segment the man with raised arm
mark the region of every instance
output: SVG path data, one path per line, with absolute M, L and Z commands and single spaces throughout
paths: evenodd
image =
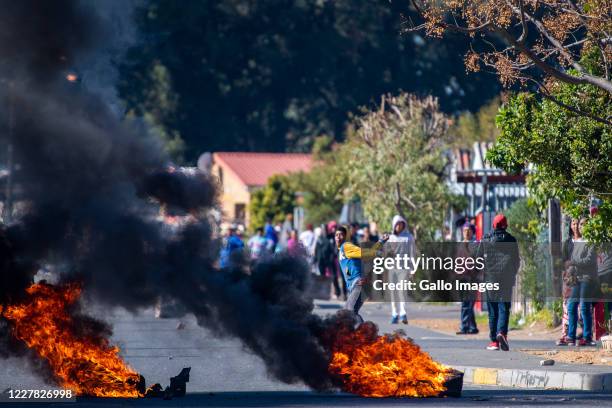
M 364 301 L 364 296 L 362 292 L 362 288 L 364 281 L 362 277 L 362 267 L 361 262 L 363 257 L 373 257 L 382 246 L 382 244 L 388 240 L 389 234 L 383 234 L 382 238 L 371 248 L 362 248 L 354 244 L 347 239 L 347 230 L 343 225 L 336 228 L 335 237 L 335 242 L 338 249 L 338 258 L 341 270 L 345 280 L 348 294 L 345 308 L 354 312 L 359 320 L 364 321 L 358 313 Z

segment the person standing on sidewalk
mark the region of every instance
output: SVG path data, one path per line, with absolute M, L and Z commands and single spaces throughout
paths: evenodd
M 502 213 L 494 216 L 493 225 L 493 231 L 483 238 L 483 242 L 478 251 L 478 256 L 484 256 L 485 262 L 484 282 L 498 283 L 499 291 L 487 291 L 486 296 L 488 312 L 490 342 L 487 347 L 488 350 L 498 350 L 509 351 L 509 346 L 507 338 L 509 322 L 512 290 L 514 285 L 520 262 L 517 241 L 510 233 L 506 231 L 508 225 L 506 217 Z
M 388 234 L 384 234 L 380 241 L 371 248 L 362 248 L 355 245 L 347 239 L 347 229 L 342 226 L 337 226 L 335 234 L 335 242 L 338 249 L 338 257 L 342 273 L 345 279 L 348 294 L 345 309 L 350 310 L 354 313 L 359 321 L 364 322 L 359 313 L 359 311 L 364 301 L 364 296 L 362 292 L 362 288 L 364 281 L 361 274 L 361 265 L 362 257 L 370 256 L 374 256 L 375 254 L 389 238 Z
M 394 257 L 398 255 L 402 256 L 406 253 L 410 258 L 415 258 L 415 247 L 413 235 L 407 229 L 407 221 L 400 215 L 395 215 L 392 220 L 392 229 L 393 233 L 389 236 L 389 249 L 386 255 L 389 257 Z M 404 324 L 408 324 L 405 306 L 406 302 L 404 291 L 391 291 L 391 312 L 392 316 L 391 320 L 391 324 L 397 324 L 400 320 Z M 407 279 L 411 271 L 410 269 L 389 269 L 389 281 L 392 283 L 397 283 Z
M 347 288 L 343 273 L 340 270 L 340 266 L 338 258 L 339 253 L 335 241 L 335 235 L 338 224 L 332 220 L 327 225 L 328 236 L 330 243 L 332 250 L 333 248 L 331 274 L 332 272 L 332 281 L 337 299 L 340 297 L 340 292 L 342 292 L 342 296 L 345 302 L 347 299 Z
M 314 262 L 318 269 L 320 276 L 332 275 L 332 271 L 334 259 L 334 249 L 328 237 L 329 233 L 328 233 L 326 224 L 321 224 L 321 232 L 316 240 L 314 252 Z M 336 297 L 340 297 L 340 289 L 338 286 L 335 293 Z
M 460 330 L 456 333 L 457 335 L 478 334 L 479 332 L 475 319 L 474 308 L 476 298 L 476 294 L 470 290 L 462 293 Z M 474 250 L 475 240 L 475 227 L 467 222 L 462 228 L 463 241 L 457 245 L 459 245 L 456 257 L 471 258 Z M 461 279 L 465 282 L 476 282 L 477 280 L 474 275 L 475 271 L 466 270 L 461 276 Z
M 306 251 L 310 259 L 313 257 L 315 248 L 316 238 L 313 226 L 310 222 L 304 231 L 299 234 L 299 241 Z
M 561 338 L 556 343 L 557 346 L 567 346 L 568 344 L 567 340 L 569 324 L 568 301 L 570 296 L 572 287 L 576 284 L 572 268 L 564 266 L 564 269 L 562 275 L 562 300 L 563 298 L 562 309 Z M 569 238 L 564 242 L 562 250 L 562 258 L 565 264 L 570 260 L 573 249 L 574 241 L 579 238 L 578 233 L 578 229 L 579 219 L 573 218 L 571 221 L 569 231 Z
M 576 334 L 578 322 L 578 309 L 579 306 L 583 324 L 583 336 L 577 345 L 584 346 L 594 346 L 597 344 L 593 340 L 593 330 L 592 305 L 591 300 L 596 296 L 597 268 L 597 255 L 594 246 L 584 240 L 582 236 L 582 230 L 587 221 L 586 217 L 582 217 L 579 222 L 577 230 L 577 237 L 574 241 L 570 259 L 566 263 L 566 268 L 569 268 L 572 283 L 571 292 L 568 301 L 568 309 L 569 323 L 567 341 L 568 345 L 576 345 Z

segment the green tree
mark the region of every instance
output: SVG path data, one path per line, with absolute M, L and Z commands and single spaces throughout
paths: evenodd
M 336 191 L 326 186 L 330 178 L 330 170 L 329 166 L 323 163 L 316 163 L 309 173 L 300 173 L 294 177 L 300 177 L 296 180 L 299 191 L 303 194 L 304 198 L 303 206 L 305 210 L 305 222 L 319 225 L 338 218 L 342 208 L 343 202 L 342 198 L 338 196 Z
M 440 112 L 437 99 L 430 97 L 420 99 L 412 95 L 404 93 L 397 96 L 386 95 L 378 108 L 356 117 L 353 122 L 353 131 L 339 150 L 335 167 L 337 173 L 347 179 L 342 192 L 347 199 L 356 194 L 361 199 L 366 215 L 382 227 L 389 230 L 392 216 L 398 213 L 405 217 L 413 231 L 420 239 L 431 240 L 442 227 L 447 206 L 456 202 L 456 197 L 452 196 L 445 182 L 446 171 L 450 161 L 446 153 L 451 143 L 448 117 Z
M 275 175 L 270 178 L 265 186 L 253 192 L 249 208 L 251 229 L 262 227 L 269 219 L 274 223 L 281 223 L 285 218 L 286 214 L 292 214 L 295 203 L 295 195 L 297 191 L 294 176 L 290 175 Z
M 583 215 L 595 198 L 601 200 L 599 212 L 590 219 L 585 229 L 585 237 L 595 242 L 610 242 L 612 238 L 612 186 L 612 127 L 586 116 L 576 114 L 547 99 L 539 100 L 534 95 L 525 93 L 514 96 L 500 111 L 496 119 L 502 133 L 495 146 L 488 153 L 487 159 L 493 164 L 513 173 L 524 171 L 530 166 L 528 184 L 534 201 L 541 208 L 545 207 L 548 198 L 555 197 L 559 198 L 565 210 L 574 216 Z M 594 86 L 557 83 L 554 87 L 554 95 L 561 103 L 569 104 L 599 117 L 612 117 L 612 102 L 610 94 Z
M 315 138 L 312 146 L 313 168 L 307 173 L 295 173 L 293 176 L 298 189 L 303 195 L 304 199 L 303 206 L 305 210 L 305 218 L 306 222 L 318 225 L 338 218 L 342 208 L 343 202 L 342 197 L 337 194 L 337 186 L 334 175 L 334 164 L 336 161 L 335 143 L 333 138 L 327 135 L 323 135 Z
M 565 209 L 574 216 L 582 215 L 591 203 L 597 199 L 601 200 L 598 214 L 590 219 L 584 235 L 595 243 L 612 240 L 612 178 L 610 133 L 612 126 L 612 43 L 609 38 L 612 19 L 612 2 L 598 0 L 552 1 L 493 0 L 484 2 L 412 0 L 412 4 L 423 19 L 423 23 L 407 28 L 412 32 L 424 31 L 434 39 L 446 33 L 461 33 L 471 38 L 472 46 L 465 58 L 466 67 L 475 73 L 484 67 L 497 72 L 504 87 L 517 86 L 530 93 L 515 95 L 500 111 L 496 121 L 501 131 L 496 147 L 488 152 L 488 160 L 494 165 L 514 173 L 530 168 L 528 183 L 534 201 L 542 209 L 549 198 L 559 198 Z
M 496 125 L 495 120 L 496 115 L 501 105 L 501 97 L 495 97 L 483 106 L 475 113 L 468 111 L 461 113 L 450 131 L 455 137 L 455 145 L 458 147 L 471 147 L 474 142 L 494 142 L 499 134 L 499 130 Z

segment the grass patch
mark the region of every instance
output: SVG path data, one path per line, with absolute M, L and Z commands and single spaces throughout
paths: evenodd
M 475 319 L 478 326 L 484 326 L 488 325 L 488 313 L 481 313 L 483 314 L 476 315 L 476 319 Z
M 554 312 L 548 309 L 543 309 L 539 311 L 526 317 L 525 321 L 525 325 L 529 325 L 535 322 L 540 322 L 544 323 L 547 328 L 554 328 Z
M 517 314 L 511 314 L 509 321 L 509 330 L 516 330 L 522 327 L 519 322 L 521 315 Z M 476 316 L 476 322 L 479 327 L 488 327 L 488 313 L 485 312 Z

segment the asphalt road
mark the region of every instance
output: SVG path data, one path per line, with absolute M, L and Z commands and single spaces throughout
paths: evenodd
M 248 392 L 221 392 L 199 393 L 191 392 L 183 398 L 170 400 L 152 399 L 103 399 L 81 398 L 76 402 L 48 404 L 28 403 L 0 404 L 0 406 L 32 407 L 37 406 L 47 406 L 71 408 L 130 407 L 162 407 L 166 408 L 185 407 L 293 407 L 397 407 L 401 406 L 454 407 L 581 407 L 590 406 L 607 407 L 612 406 L 610 395 L 601 394 L 552 391 L 495 389 L 482 387 L 468 387 L 461 398 L 425 399 L 379 398 L 364 398 L 343 394 L 319 394 L 308 391 L 270 391 Z
M 283 384 L 269 377 L 260 359 L 244 350 L 239 341 L 229 338 L 217 338 L 198 326 L 192 316 L 181 319 L 185 328 L 177 329 L 178 319 L 155 319 L 152 310 L 146 310 L 136 316 L 116 309 L 104 317 L 114 325 L 114 342 L 119 344 L 128 363 L 145 376 L 148 385 L 157 382 L 167 386 L 170 377 L 176 375 L 183 367 L 192 366 L 190 381 L 187 386 L 188 395 L 184 398 L 169 401 L 149 399 L 133 400 L 79 399 L 77 403 L 53 404 L 60 406 L 82 407 L 135 406 L 192 407 L 198 406 L 239 407 L 285 406 L 290 407 L 331 406 L 394 406 L 415 404 L 433 406 L 506 406 L 516 407 L 539 406 L 612 406 L 612 395 L 570 392 L 488 388 L 465 385 L 462 398 L 429 399 L 368 399 L 345 394 L 315 394 L 304 386 Z M 410 326 L 403 326 L 409 335 L 441 361 L 457 354 L 457 348 L 461 348 L 483 358 L 509 358 L 508 354 L 483 351 L 481 341 L 461 340 Z M 23 359 L 0 360 L 0 389 L 50 388 Z M 380 323 L 382 332 L 397 328 L 388 324 L 386 308 L 369 304 L 364 311 L 365 317 Z M 431 309 L 411 304 L 410 314 L 414 317 L 431 315 Z M 317 313 L 333 313 L 338 306 L 330 303 L 317 308 Z M 438 309 L 439 313 L 455 314 L 456 308 Z

